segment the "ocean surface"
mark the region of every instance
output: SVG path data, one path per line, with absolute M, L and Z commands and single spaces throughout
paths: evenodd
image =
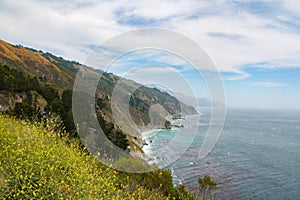
M 203 116 L 186 116 L 186 118 L 172 123 L 184 124 L 184 128 L 175 128 L 172 130 L 157 130 L 145 135 L 144 138 L 148 144 L 143 147 L 144 151 L 150 156 L 160 165 L 172 171 L 174 182 L 175 184 L 182 183 L 186 185 L 189 190 L 195 192 L 198 186 L 197 181 L 198 177 L 208 174 L 219 184 L 215 192 L 218 199 L 300 199 L 300 111 L 270 110 L 248 109 L 228 109 L 223 131 L 217 143 L 208 156 L 202 159 L 197 156 L 209 124 L 210 119 L 210 115 L 209 111 L 202 110 Z M 160 150 L 164 150 L 170 143 L 175 144 L 176 148 L 169 152 L 165 152 L 169 157 L 178 159 L 174 163 L 164 166 L 164 159 Z M 196 136 L 194 137 L 193 133 L 196 129 Z M 189 145 L 185 152 L 187 142 Z

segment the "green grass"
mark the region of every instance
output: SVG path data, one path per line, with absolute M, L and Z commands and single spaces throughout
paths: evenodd
M 145 175 L 132 175 L 119 172 L 103 165 L 96 159 L 86 153 L 75 144 L 67 144 L 65 140 L 58 136 L 60 134 L 46 127 L 46 128 L 37 123 L 32 123 L 20 120 L 0 114 L 0 199 L 156 199 L 167 199 L 172 196 L 171 192 L 162 189 L 166 188 L 163 184 L 170 185 L 170 181 L 166 182 L 161 181 L 162 184 L 155 183 L 153 187 L 147 187 L 143 182 L 148 176 L 154 181 L 159 181 L 166 177 L 158 177 L 166 172 L 162 170 Z M 171 187 L 172 193 L 179 195 L 175 187 Z M 166 176 L 170 179 L 170 173 Z M 140 185 L 137 181 L 140 181 Z

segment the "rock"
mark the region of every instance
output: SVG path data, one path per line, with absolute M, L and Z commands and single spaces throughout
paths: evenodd
M 171 129 L 172 125 L 170 121 L 166 120 L 164 126 L 165 129 Z

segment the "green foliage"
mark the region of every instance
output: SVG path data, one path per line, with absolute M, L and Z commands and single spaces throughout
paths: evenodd
M 104 133 L 109 140 L 114 144 L 124 150 L 128 149 L 129 144 L 128 139 L 127 140 L 126 134 L 122 133 L 124 132 L 114 127 L 114 124 L 110 122 L 105 122 L 105 121 L 101 115 L 97 115 L 98 121 Z
M 184 187 L 174 188 L 172 184 L 171 172 L 164 170 L 158 170 L 154 172 L 141 174 L 130 174 L 114 170 L 103 165 L 96 159 L 88 154 L 74 143 L 70 143 L 68 138 L 62 137 L 63 133 L 55 131 L 49 124 L 45 127 L 39 123 L 33 124 L 6 116 L 0 115 L 0 199 L 106 199 L 151 199 L 155 200 L 166 199 L 188 199 L 189 194 Z
M 20 91 L 24 91 L 35 90 L 39 89 L 39 85 L 38 81 L 36 77 L 30 78 L 32 77 L 24 77 L 22 73 L 14 69 L 9 69 L 9 67 L 0 65 L 0 90 Z
M 213 180 L 211 178 L 209 175 L 205 175 L 203 178 L 199 177 L 198 179 L 198 183 L 200 187 L 198 193 L 197 195 L 196 193 L 196 199 L 198 200 L 203 199 L 201 200 L 215 199 L 215 196 L 212 190 L 217 187 L 217 183 Z
M 33 108 L 31 106 L 28 102 L 24 102 L 22 103 L 16 103 L 14 112 L 16 116 L 20 117 L 21 118 L 28 118 L 29 116 L 33 116 L 34 112 Z
M 116 130 L 114 134 L 113 133 L 113 137 L 109 138 L 113 143 L 122 149 L 126 150 L 128 148 L 129 144 L 129 143 L 125 134 L 120 130 Z
M 63 90 L 62 97 L 62 104 L 64 108 L 64 109 L 67 113 L 72 107 L 72 91 L 70 90 L 65 90 L 64 92 Z
M 101 98 L 97 98 L 96 101 L 97 106 L 98 105 L 100 109 L 103 109 L 105 105 L 104 101 L 105 103 L 105 100 Z
M 68 111 L 63 113 L 62 118 L 65 128 L 68 133 L 72 134 L 76 132 L 76 129 L 73 118 L 72 110 L 71 109 Z
M 144 113 L 148 112 L 148 111 L 150 107 L 148 103 L 147 105 L 147 102 L 133 95 L 132 95 L 129 102 L 129 105 L 133 107 L 139 111 Z
M 193 195 L 187 190 L 185 185 L 179 184 L 181 185 L 176 186 L 175 195 L 173 195 L 177 198 L 175 199 L 189 200 L 193 200 L 195 199 Z
M 162 193 L 165 197 L 166 195 L 169 199 L 188 200 L 193 200 L 194 198 L 192 194 L 186 190 L 185 186 L 181 185 L 174 187 L 172 180 L 171 172 L 168 170 L 159 169 L 152 172 L 134 174 L 122 173 L 122 176 L 128 176 L 128 183 L 132 189 L 136 185 L 141 185 L 149 190 L 153 191 L 154 190 L 157 192 Z
M 48 53 L 44 53 L 41 55 L 50 61 L 55 60 L 55 64 L 64 68 L 71 71 L 72 72 L 76 73 L 79 70 L 73 66 L 76 64 L 80 64 L 78 62 L 72 61 L 68 61 L 64 59 L 61 57 L 54 56 L 53 54 L 46 52 Z
M 36 107 L 35 103 L 32 98 L 30 91 L 36 91 L 48 102 L 45 108 L 45 112 L 50 113 L 54 113 L 59 115 L 66 129 L 71 135 L 75 135 L 76 130 L 72 114 L 72 90 L 63 90 L 61 97 L 57 88 L 48 83 L 40 85 L 38 78 L 34 77 L 32 78 L 23 76 L 22 73 L 15 70 L 12 70 L 7 67 L 2 67 L 1 65 L 0 70 L 0 89 L 5 90 L 11 90 L 23 92 L 26 92 L 26 98 L 20 103 L 16 103 L 15 108 L 13 111 L 14 115 L 21 118 L 25 118 L 30 120 L 35 119 L 38 115 L 38 111 Z M 122 131 L 115 128 L 113 123 L 110 122 L 106 123 L 101 117 L 100 124 L 103 129 L 105 134 L 112 143 L 123 149 L 127 149 L 129 145 L 126 135 Z
M 59 99 L 58 90 L 54 87 L 50 85 L 48 85 L 46 84 L 45 86 L 40 89 L 40 91 L 38 91 L 47 101 L 51 103 L 55 98 Z
M 131 158 L 120 158 L 115 164 L 116 168 L 120 170 L 121 171 L 129 171 L 134 173 L 137 172 L 142 171 L 146 171 L 152 169 L 157 169 L 157 167 L 149 164 L 142 160 Z M 130 175 L 127 173 L 125 173 L 125 175 Z
M 38 115 L 38 111 L 34 105 L 32 103 L 32 96 L 29 90 L 28 92 L 27 90 L 26 94 L 26 98 L 22 101 L 24 102 L 19 103 L 19 102 L 15 104 L 14 113 L 14 115 L 20 118 L 25 119 L 33 120 L 36 119 L 37 115 Z
M 192 199 L 191 195 L 183 185 L 173 188 L 171 173 L 164 170 L 160 170 L 150 173 L 132 175 L 115 171 L 103 166 L 87 154 L 78 143 L 79 139 L 75 137 L 63 138 L 61 133 L 53 135 L 53 131 L 46 129 L 41 125 L 33 126 L 28 123 L 0 116 L 0 197 L 15 199 L 36 198 L 43 197 L 47 199 L 69 198 L 86 199 L 160 199 L 168 197 L 173 199 Z M 29 55 L 27 61 L 20 57 L 32 70 L 22 70 L 18 62 L 9 62 L 11 66 L 0 66 L 0 90 L 6 90 L 12 92 L 21 92 L 26 94 L 21 103 L 16 103 L 14 113 L 18 117 L 34 120 L 37 115 L 41 113 L 42 121 L 49 120 L 58 120 L 55 130 L 59 130 L 62 122 L 69 134 L 76 132 L 72 114 L 72 90 L 62 90 L 60 83 L 72 83 L 79 63 L 72 61 L 68 61 L 48 53 L 39 52 L 62 72 L 67 74 L 61 77 L 57 70 L 52 70 L 50 76 L 46 76 L 47 70 L 43 71 L 36 67 L 36 60 L 31 60 Z M 149 120 L 148 111 L 151 105 L 159 103 L 171 114 L 176 114 L 180 113 L 178 100 L 168 94 L 152 88 L 140 87 L 134 92 L 130 108 L 133 112 L 133 118 L 139 119 L 140 124 L 147 124 Z M 104 130 L 106 136 L 115 144 L 123 149 L 128 149 L 128 141 L 125 133 L 119 130 L 112 122 L 110 99 L 112 92 L 119 77 L 110 73 L 104 72 L 97 89 L 103 94 L 103 99 L 97 99 L 97 104 L 106 116 L 104 121 L 103 116 L 98 117 L 100 125 Z M 46 110 L 39 112 L 31 95 L 35 91 L 47 101 Z M 125 79 L 124 91 L 133 92 L 134 88 L 141 85 Z M 119 160 L 118 165 L 133 165 L 132 160 Z M 71 84 L 62 87 L 71 89 Z M 37 52 L 34 48 L 29 50 Z

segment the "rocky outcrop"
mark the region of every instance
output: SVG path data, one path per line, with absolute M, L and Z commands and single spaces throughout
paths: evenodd
M 164 125 L 164 129 L 171 129 L 172 127 L 172 125 L 170 121 L 166 120 Z

